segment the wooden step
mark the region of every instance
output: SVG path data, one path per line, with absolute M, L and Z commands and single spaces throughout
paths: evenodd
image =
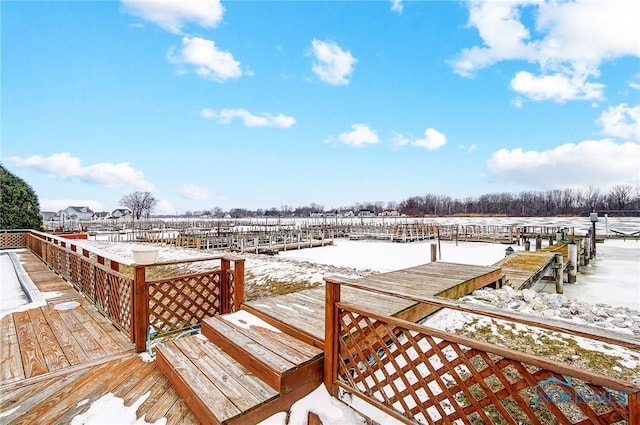
M 203 424 L 208 423 L 226 424 L 245 423 L 248 414 L 258 422 L 270 416 L 280 409 L 279 403 L 270 408 L 280 397 L 277 392 L 210 342 L 198 334 L 159 344 L 156 350 L 156 360 L 159 367 L 195 415 Z
M 232 357 L 281 394 L 285 394 L 303 386 L 318 386 L 322 381 L 324 355 L 323 351 L 275 329 L 254 325 L 246 325 L 242 326 L 230 320 L 225 320 L 224 316 L 205 318 L 202 323 L 202 334 L 212 341 Z

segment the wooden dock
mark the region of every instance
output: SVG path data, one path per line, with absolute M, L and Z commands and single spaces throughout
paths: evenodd
M 480 288 L 490 285 L 502 285 L 503 276 L 500 268 L 491 266 L 487 267 L 441 262 L 436 262 L 396 271 L 372 275 L 358 280 L 362 285 L 373 287 L 379 287 L 400 292 L 407 291 L 426 296 L 437 296 L 449 298 L 458 298 Z M 324 288 L 314 288 L 294 293 L 247 302 L 243 303 L 243 308 L 260 317 L 267 322 L 286 327 L 288 331 L 299 338 L 322 348 L 324 339 L 324 316 L 325 294 Z M 345 302 L 355 303 L 380 314 L 389 315 L 411 321 L 417 321 L 436 310 L 433 306 L 411 302 L 399 298 L 362 291 L 346 287 L 342 296 Z

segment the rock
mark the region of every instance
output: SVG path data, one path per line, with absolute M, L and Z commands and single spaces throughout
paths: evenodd
M 536 311 L 540 312 L 544 310 L 548 309 L 548 305 L 547 305 L 541 301 L 537 300 L 534 300 L 530 305 L 533 310 Z
M 591 310 L 591 306 L 588 305 L 583 303 L 577 302 L 578 303 L 573 303 L 568 306 L 569 310 L 570 311 L 572 315 L 583 315 L 589 313 Z
M 523 291 L 522 289 L 522 294 L 525 301 L 526 302 L 530 302 L 538 296 L 538 293 L 530 289 L 524 289 Z
M 585 323 L 594 323 L 596 319 L 594 318 L 596 317 L 591 314 L 585 314 L 579 317 L 579 318 L 585 321 Z
M 569 302 L 568 301 L 568 300 L 564 295 L 560 294 L 550 294 L 547 298 L 547 302 L 549 303 L 552 308 L 558 309 L 562 307 Z
M 599 321 L 601 322 L 596 322 L 596 326 L 597 326 L 608 329 L 615 327 L 610 323 L 606 321 Z
M 508 309 L 515 310 L 517 310 L 522 306 L 520 305 L 524 304 L 519 301 L 513 301 L 507 305 Z
M 490 293 L 485 290 L 481 291 L 474 291 L 473 293 L 473 297 L 477 300 L 484 301 L 490 303 L 496 301 L 497 297 L 493 294 Z
M 629 323 L 624 321 L 616 322 L 618 321 L 613 321 L 611 322 L 615 327 L 620 328 L 627 328 L 629 327 Z
M 558 314 L 560 317 L 568 319 L 572 317 L 572 315 L 569 309 L 564 307 L 563 307 L 559 309 L 558 310 Z
M 557 312 L 556 310 L 552 309 L 546 309 L 541 312 L 541 315 L 544 317 L 551 318 L 556 316 Z
M 595 317 L 606 318 L 607 318 L 610 316 L 608 312 L 603 308 L 594 308 L 591 312 Z

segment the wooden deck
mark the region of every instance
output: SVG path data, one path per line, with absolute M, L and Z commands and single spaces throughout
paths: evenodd
M 69 423 L 74 416 L 88 410 L 91 403 L 109 392 L 124 399 L 127 407 L 148 391 L 152 394 L 138 409 L 138 417 L 148 413 L 147 420 L 166 416 L 169 423 L 198 423 L 195 418 L 153 363 L 146 364 L 134 353 L 133 344 L 68 283 L 53 272 L 29 250 L 16 252 L 30 278 L 47 299 L 47 306 L 10 314 L 0 320 L 0 332 L 2 339 L 0 346 L 0 412 L 6 413 L 0 422 L 10 424 L 45 423 Z M 69 310 L 56 310 L 55 305 L 75 300 L 80 306 Z
M 440 262 L 436 262 L 391 272 L 372 275 L 358 280 L 363 285 L 373 287 L 382 287 L 389 290 L 427 296 L 438 296 L 450 298 L 458 298 L 479 288 L 494 284 L 500 284 L 502 280 L 502 273 L 499 267 L 489 267 Z M 314 288 L 294 293 L 246 302 L 242 307 L 265 320 L 282 328 L 304 341 L 311 343 L 319 347 L 324 347 L 325 303 L 325 288 Z M 362 291 L 357 289 L 345 287 L 342 293 L 342 301 L 352 303 L 379 314 L 388 315 L 412 321 L 416 321 L 435 311 L 435 307 L 424 304 L 420 304 L 394 297 Z
M 543 252 L 539 251 L 532 252 L 524 251 L 520 251 L 514 253 L 495 263 L 495 266 L 500 267 L 504 272 L 507 284 L 515 289 L 522 289 L 531 287 L 536 283 L 553 267 L 555 254 L 547 251 Z

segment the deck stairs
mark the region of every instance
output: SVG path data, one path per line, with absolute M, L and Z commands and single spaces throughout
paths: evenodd
M 217 316 L 204 319 L 202 323 L 201 334 L 188 336 L 159 344 L 156 350 L 156 360 L 159 368 L 164 373 L 199 420 L 204 424 L 244 424 L 260 422 L 278 412 L 285 411 L 296 401 L 314 390 L 322 381 L 324 355 L 323 351 L 286 334 L 268 325 L 260 326 L 240 320 Z

